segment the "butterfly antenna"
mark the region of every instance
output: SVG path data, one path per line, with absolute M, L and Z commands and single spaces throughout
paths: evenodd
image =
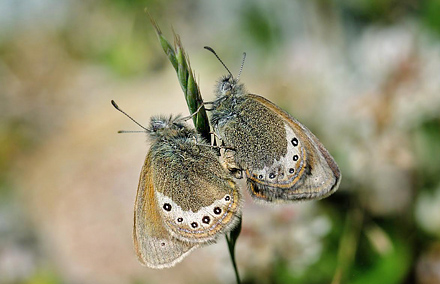
M 146 128 L 139 123 L 135 120 L 129 115 L 121 109 L 119 107 L 115 102 L 114 100 L 111 100 L 111 103 L 115 109 L 116 109 L 122 113 L 130 119 L 139 126 L 146 131 L 148 131 L 150 130 Z M 142 131 L 118 131 L 118 133 L 136 132 L 144 132 Z
M 119 130 L 118 133 L 145 133 L 145 131 L 131 131 L 123 130 Z
M 228 72 L 231 76 L 232 79 L 233 77 L 233 76 L 231 72 L 220 58 L 217 54 L 211 47 L 207 46 L 204 47 L 204 48 L 212 52 L 217 58 Z
M 241 75 L 245 61 L 246 57 L 246 52 L 243 52 L 243 57 L 241 66 L 237 77 L 237 81 L 238 81 Z
M 179 120 L 185 121 L 192 118 L 194 116 L 198 113 L 199 113 L 202 108 L 204 105 L 204 103 L 202 103 L 194 113 L 193 113 L 188 116 L 180 118 Z

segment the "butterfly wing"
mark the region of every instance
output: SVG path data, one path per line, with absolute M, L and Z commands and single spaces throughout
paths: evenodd
M 173 266 L 180 261 L 194 249 L 200 245 L 194 243 L 190 243 L 179 240 L 172 237 L 165 227 L 160 215 L 156 198 L 154 192 L 154 185 L 152 176 L 151 157 L 151 151 L 147 156 L 142 170 L 138 187 L 134 210 L 134 224 L 133 231 L 134 247 L 140 262 L 145 265 L 152 268 L 164 268 Z
M 341 176 L 339 169 L 333 158 L 315 136 L 304 126 L 291 116 L 263 97 L 256 95 L 249 94 L 244 96 L 244 100 L 237 106 L 236 117 L 227 121 L 218 128 L 219 135 L 224 139 L 225 145 L 235 148 L 235 161 L 245 171 L 248 189 L 255 199 L 272 202 L 281 202 L 293 200 L 299 200 L 323 198 L 329 195 L 338 188 Z
M 228 231 L 238 222 L 241 199 L 235 183 L 221 165 L 214 151 L 207 145 L 203 145 L 189 140 L 180 143 L 178 148 L 168 147 L 164 144 L 162 148 L 157 150 L 158 155 L 154 160 L 154 179 L 162 182 L 157 187 L 155 194 L 161 217 L 167 229 L 175 238 L 193 243 L 204 243 L 214 241 L 219 235 Z
M 331 194 L 338 188 L 341 177 L 340 171 L 335 161 L 316 137 L 305 126 L 272 103 L 260 96 L 254 95 L 248 95 L 250 99 L 277 114 L 278 118 L 284 123 L 285 134 L 279 137 L 278 140 L 283 139 L 287 145 L 287 149 L 286 154 L 282 156 L 271 164 L 261 169 L 246 169 L 248 189 L 256 196 L 254 197 L 269 201 L 278 200 L 297 200 L 323 198 Z M 276 139 L 273 143 L 279 143 Z

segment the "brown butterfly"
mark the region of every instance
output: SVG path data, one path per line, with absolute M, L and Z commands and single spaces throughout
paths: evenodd
M 133 236 L 135 249 L 140 262 L 152 268 L 164 268 L 173 266 L 179 262 L 195 248 L 215 242 L 218 236 L 231 230 L 237 223 L 240 217 L 241 196 L 234 181 L 218 160 L 217 154 L 210 145 L 206 143 L 196 131 L 185 126 L 180 117 L 152 117 L 149 130 L 140 125 L 149 135 L 151 145 L 141 171 L 134 210 L 134 223 Z M 113 106 L 135 121 L 124 112 L 112 101 Z
M 221 78 L 216 87 L 216 99 L 212 104 L 212 110 L 211 123 L 217 136 L 221 139 L 224 146 L 223 155 L 227 168 L 231 171 L 244 172 L 247 182 L 247 186 L 252 196 L 257 200 L 272 202 L 281 202 L 324 198 L 336 191 L 341 181 L 341 174 L 337 164 L 329 153 L 312 132 L 297 120 L 268 100 L 258 95 L 248 93 L 239 81 L 239 76 L 236 79 L 225 65 L 211 48 L 204 47 L 213 52 L 230 74 Z

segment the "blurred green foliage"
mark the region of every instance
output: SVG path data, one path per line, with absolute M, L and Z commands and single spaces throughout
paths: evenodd
M 23 284 L 59 284 L 63 283 L 62 279 L 54 272 L 46 269 L 42 269 L 38 271 L 32 276 L 27 280 L 22 283 Z
M 247 5 L 243 5 L 241 12 L 240 18 L 243 25 L 242 29 L 247 32 L 244 34 L 251 39 L 255 44 L 257 48 L 264 50 L 264 52 L 271 52 L 275 48 L 282 44 L 282 38 L 280 32 L 279 21 L 275 18 L 271 18 L 269 11 L 264 11 L 263 8 L 257 5 L 254 5 L 252 1 L 248 1 Z
M 440 162 L 439 155 L 433 153 L 440 153 L 440 118 L 434 118 L 432 119 L 428 119 L 424 121 L 414 130 L 413 135 L 416 156 L 417 158 L 417 187 L 433 190 L 440 185 L 439 175 L 440 173 Z
M 437 35 L 438 36 L 440 36 L 440 1 L 434 0 L 424 0 L 426 1 L 422 1 L 421 8 L 421 19 L 423 23 L 434 31 Z

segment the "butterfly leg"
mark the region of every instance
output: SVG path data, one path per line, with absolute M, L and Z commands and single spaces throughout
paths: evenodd
M 210 134 L 214 136 L 214 139 L 212 139 L 211 144 L 213 144 L 216 139 L 220 142 L 222 142 L 218 144 L 222 145 L 223 143 L 223 142 L 221 138 L 218 134 L 214 132 L 210 132 Z

